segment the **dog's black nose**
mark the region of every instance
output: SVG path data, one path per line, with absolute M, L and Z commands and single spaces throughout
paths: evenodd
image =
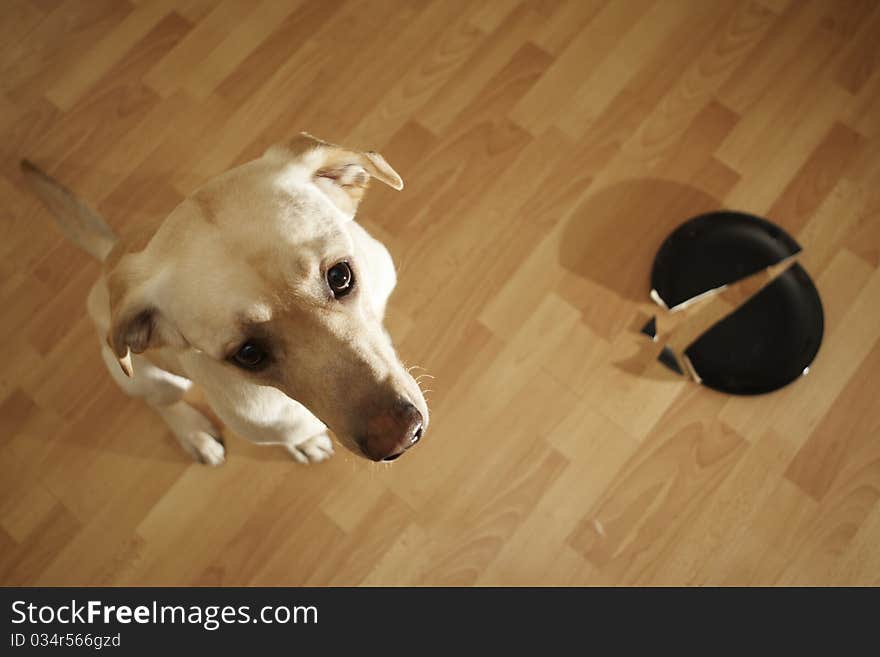
M 368 432 L 357 441 L 365 455 L 373 461 L 392 461 L 398 458 L 420 440 L 423 434 L 423 417 L 419 410 L 411 403 L 406 401 L 400 401 L 390 409 L 368 420 Z

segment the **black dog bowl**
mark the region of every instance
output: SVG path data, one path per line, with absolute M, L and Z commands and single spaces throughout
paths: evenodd
M 717 323 L 687 348 L 685 352 L 705 386 L 724 392 L 743 395 L 761 394 L 777 390 L 805 374 L 818 352 L 823 337 L 824 317 L 820 297 L 809 275 L 796 263 L 732 313 Z M 717 212 L 696 217 L 679 226 L 664 242 L 655 258 L 651 279 L 654 293 L 669 309 L 708 291 L 736 281 L 767 268 L 799 252 L 800 246 L 781 228 L 761 218 L 737 212 Z

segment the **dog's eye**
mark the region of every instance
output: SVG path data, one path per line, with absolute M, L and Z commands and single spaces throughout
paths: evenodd
M 347 295 L 353 290 L 355 281 L 353 273 L 348 263 L 343 261 L 336 264 L 328 270 L 326 276 L 327 282 L 334 296 L 338 299 Z
M 264 364 L 267 358 L 267 352 L 260 346 L 252 342 L 245 342 L 232 357 L 232 361 L 237 365 L 245 369 L 253 370 L 258 369 Z

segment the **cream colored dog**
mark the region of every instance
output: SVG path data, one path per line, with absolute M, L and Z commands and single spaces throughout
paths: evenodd
M 398 359 L 382 323 L 387 300 L 397 280 L 389 252 L 353 220 L 357 207 L 371 177 L 402 190 L 401 178 L 379 154 L 342 148 L 303 134 L 289 143 L 270 148 L 261 158 L 238 167 L 208 182 L 175 208 L 156 230 L 132 240 L 117 240 L 104 221 L 53 180 L 25 161 L 23 172 L 72 240 L 105 262 L 103 273 L 90 292 L 87 307 L 98 331 L 103 357 L 114 378 L 129 395 L 143 399 L 158 411 L 185 449 L 206 464 L 222 464 L 226 452 L 211 421 L 182 398 L 193 382 L 201 387 L 214 413 L 234 431 L 256 443 L 283 444 L 299 462 L 320 462 L 333 454 L 328 426 L 344 446 L 375 461 L 395 459 L 420 439 L 428 424 L 428 410 L 419 386 Z

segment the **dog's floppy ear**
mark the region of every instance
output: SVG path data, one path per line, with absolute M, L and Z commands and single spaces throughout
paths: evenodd
M 132 272 L 130 267 L 120 264 L 107 275 L 110 297 L 111 319 L 106 342 L 113 352 L 126 376 L 132 377 L 133 373 L 131 355 L 141 353 L 149 349 L 165 346 L 183 346 L 187 344 L 182 335 L 157 307 L 152 297 L 148 281 Z
M 353 216 L 368 185 L 370 178 L 375 178 L 397 190 L 402 190 L 404 185 L 400 176 L 379 153 L 368 151 L 364 152 L 345 148 L 322 140 L 304 132 L 297 137 L 285 143 L 272 147 L 266 154 L 270 156 L 281 156 L 295 165 L 303 168 L 305 172 L 330 198 L 339 209 Z

